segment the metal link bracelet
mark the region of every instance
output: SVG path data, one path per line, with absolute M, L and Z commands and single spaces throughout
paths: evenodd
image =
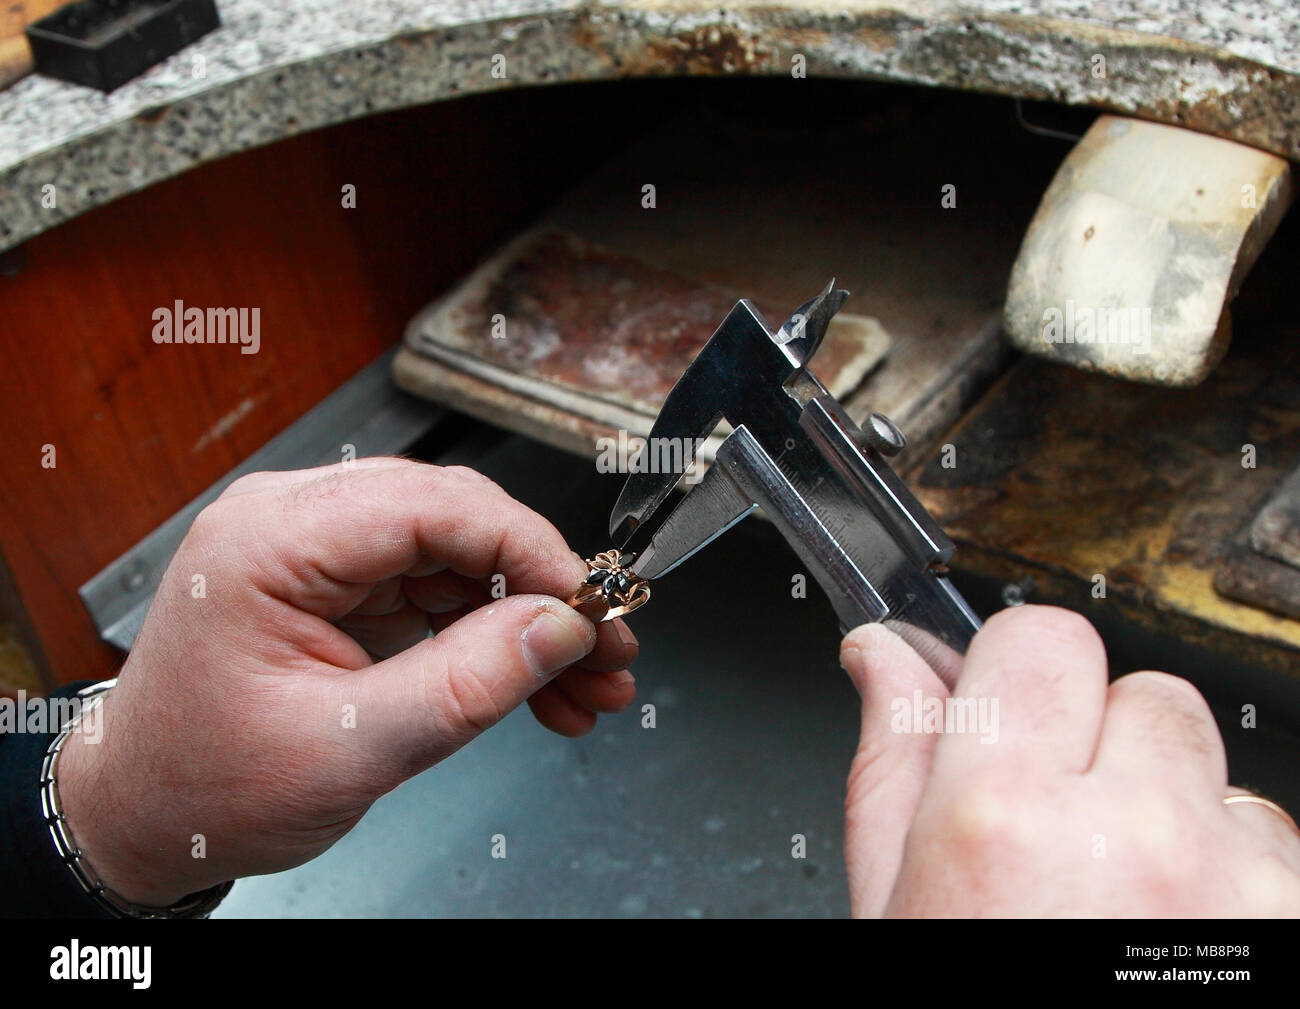
M 82 889 L 112 915 L 123 918 L 171 919 L 208 917 L 234 886 L 232 880 L 187 896 L 172 906 L 163 908 L 149 907 L 131 902 L 107 887 L 77 845 L 63 811 L 59 796 L 56 771 L 58 758 L 66 741 L 79 726 L 83 718 L 100 706 L 108 690 L 116 684 L 116 678 L 93 684 L 77 692 L 82 702 L 80 709 L 58 733 L 47 749 L 41 772 L 42 813 L 60 858 L 70 869 Z

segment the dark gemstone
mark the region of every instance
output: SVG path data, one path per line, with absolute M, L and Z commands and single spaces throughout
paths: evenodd
M 586 577 L 585 584 L 590 585 L 597 585 L 603 583 L 609 573 L 601 570 L 594 570 Z

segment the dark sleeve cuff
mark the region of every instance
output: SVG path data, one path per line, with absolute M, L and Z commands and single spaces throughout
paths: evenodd
M 69 867 L 58 856 L 51 833 L 43 817 L 40 790 L 41 771 L 45 754 L 56 733 L 0 732 L 0 917 L 43 917 L 109 918 L 113 916 L 81 888 Z M 89 684 L 90 680 L 54 690 L 51 697 L 69 697 Z M 25 713 L 20 706 L 15 712 L 17 722 L 25 724 Z

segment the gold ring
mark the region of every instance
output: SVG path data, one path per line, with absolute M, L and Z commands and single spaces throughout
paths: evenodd
M 1245 803 L 1257 805 L 1267 809 L 1280 816 L 1289 826 L 1291 830 L 1300 836 L 1300 827 L 1292 816 L 1281 806 L 1277 803 L 1261 796 L 1249 793 L 1227 795 L 1221 800 L 1226 807 L 1240 803 Z
M 650 599 L 650 584 L 624 568 L 621 552 L 615 549 L 598 554 L 595 558 L 586 561 L 588 574 L 573 595 L 567 600 L 568 604 L 594 622 L 602 622 L 633 612 Z

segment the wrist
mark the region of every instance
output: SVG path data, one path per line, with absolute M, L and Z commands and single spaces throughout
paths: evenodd
M 151 853 L 148 839 L 151 810 L 144 807 L 124 781 L 109 772 L 116 764 L 101 731 L 96 739 L 76 730 L 67 738 L 58 759 L 56 772 L 60 805 L 71 837 L 84 858 L 106 887 L 128 902 L 152 908 L 166 908 L 206 885 L 187 880 L 177 867 L 168 866 Z

